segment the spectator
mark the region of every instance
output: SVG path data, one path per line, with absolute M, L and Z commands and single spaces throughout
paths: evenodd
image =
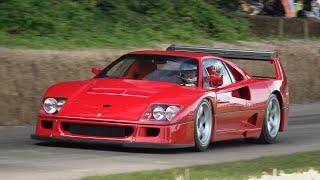
M 261 15 L 280 16 L 284 16 L 286 15 L 284 6 L 283 5 L 281 1 L 282 0 L 241 0 L 242 8 L 243 11 L 250 15 Z
M 261 13 L 263 8 L 263 0 L 242 0 L 240 1 L 241 3 L 243 12 L 244 12 L 250 15 L 257 15 Z
M 320 0 L 313 0 L 311 3 L 312 9 L 313 14 L 314 12 L 314 16 L 319 17 L 320 17 Z
M 280 0 L 267 0 L 265 1 L 264 2 L 264 9 L 263 11 L 267 14 L 265 15 L 278 16 L 285 16 L 285 9 L 282 4 Z
M 320 0 L 303 0 L 303 9 L 299 11 L 298 10 L 297 16 L 300 17 L 319 17 L 320 15 Z
M 262 0 L 250 0 L 249 2 L 251 6 L 252 12 L 251 11 L 250 15 L 256 15 L 260 14 L 263 8 L 263 4 Z
M 319 16 L 317 17 L 320 17 L 320 0 L 317 0 L 318 14 Z

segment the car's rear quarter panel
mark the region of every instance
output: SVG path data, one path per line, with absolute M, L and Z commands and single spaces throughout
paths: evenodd
M 280 103 L 281 109 L 281 118 L 280 131 L 284 131 L 286 128 L 288 119 L 289 107 L 289 91 L 287 81 L 286 79 L 279 80 L 275 79 L 271 79 L 267 81 L 265 81 L 265 83 L 270 92 L 275 94 L 277 96 Z

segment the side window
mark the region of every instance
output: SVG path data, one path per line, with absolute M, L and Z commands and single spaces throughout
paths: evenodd
M 220 74 L 223 75 L 223 85 L 221 86 L 226 86 L 233 83 L 234 82 L 234 78 L 231 75 L 225 64 L 219 60 L 213 59 L 205 59 L 203 62 L 203 75 L 204 81 L 203 87 L 208 88 L 213 87 L 210 84 L 205 81 L 205 80 L 209 75 L 208 71 L 207 73 L 207 68 L 211 66 L 220 65 L 222 68 Z
M 235 78 L 231 72 L 230 69 L 227 64 L 223 63 L 224 66 L 228 74 L 231 79 L 232 83 L 236 82 Z

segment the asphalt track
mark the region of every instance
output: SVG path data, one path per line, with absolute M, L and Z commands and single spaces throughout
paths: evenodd
M 137 149 L 131 148 L 111 147 L 103 145 L 91 144 L 78 144 L 60 143 L 56 144 L 40 143 L 29 138 L 31 133 L 33 133 L 33 127 L 29 126 L 0 127 L 0 179 L 47 179 L 45 180 L 56 179 L 60 180 L 67 179 L 78 179 L 85 176 L 118 173 L 135 171 L 157 169 L 165 169 L 175 167 L 179 167 L 204 164 L 209 164 L 223 162 L 256 158 L 266 156 L 292 153 L 297 152 L 313 150 L 320 150 L 320 103 L 292 106 L 289 121 L 288 130 L 280 135 L 276 144 L 268 145 L 249 144 L 245 143 L 241 140 L 215 143 L 214 142 L 208 152 L 200 153 L 196 153 L 189 150 L 191 149 L 167 150 Z

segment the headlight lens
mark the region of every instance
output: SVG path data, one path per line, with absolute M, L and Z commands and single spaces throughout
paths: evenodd
M 50 114 L 54 114 L 58 112 L 62 107 L 65 103 L 66 99 L 62 98 L 47 98 L 43 103 L 43 108 L 46 113 Z
M 179 107 L 175 106 L 171 106 L 167 107 L 167 108 L 165 112 L 165 115 L 167 119 L 167 120 L 171 121 L 176 115 L 180 109 Z
M 165 111 L 163 107 L 159 106 L 155 106 L 155 108 L 153 110 L 153 116 L 156 120 L 161 121 L 159 120 L 164 120 L 165 116 Z
M 180 107 L 179 106 L 169 105 L 154 105 L 152 109 L 152 114 L 154 119 L 160 121 L 166 120 L 171 121 L 176 115 L 180 109 Z

